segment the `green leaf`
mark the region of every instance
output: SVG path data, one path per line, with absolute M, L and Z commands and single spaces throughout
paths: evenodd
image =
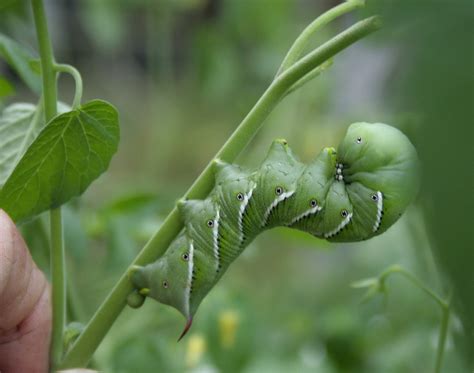
M 370 287 L 376 284 L 378 284 L 379 280 L 378 278 L 374 277 L 370 278 L 368 278 L 356 281 L 352 283 L 351 282 L 351 287 L 356 288 L 363 288 Z
M 52 119 L 44 128 L 28 149 L 5 184 L 0 194 L 0 206 L 16 221 L 27 219 L 49 209 L 58 207 L 74 197 L 83 193 L 91 183 L 108 168 L 110 161 L 118 146 L 119 136 L 118 114 L 115 108 L 105 101 L 95 100 L 89 102 L 75 110 L 62 114 Z
M 383 289 L 383 288 L 380 287 L 379 284 L 374 284 L 374 285 L 368 288 L 368 289 L 361 300 L 361 303 L 363 303 L 367 302 L 376 296 L 380 294 L 384 294 L 385 293 Z
M 41 108 L 39 110 L 34 104 L 24 103 L 14 103 L 4 109 L 0 116 L 0 188 L 5 182 L 39 132 L 44 125 L 44 121 Z M 58 112 L 63 113 L 70 110 L 70 107 L 64 103 L 58 102 Z
M 0 56 L 4 58 L 7 63 L 15 70 L 29 88 L 36 93 L 41 93 L 41 80 L 40 75 L 38 75 L 30 65 L 31 60 L 35 59 L 34 55 L 27 49 L 8 37 L 0 33 Z
M 14 88 L 8 80 L 1 76 L 0 77 L 0 99 L 11 95 L 15 93 L 15 89 Z
M 41 75 L 41 60 L 39 59 L 33 59 L 29 61 L 29 66 L 32 71 L 39 75 Z
M 83 331 L 85 327 L 83 323 L 77 322 L 70 322 L 66 327 L 64 331 L 63 339 L 64 345 L 64 350 L 65 348 L 66 352 L 73 343 L 79 336 Z
M 363 297 L 361 301 L 362 303 L 366 302 L 374 297 L 379 294 L 385 294 L 385 286 L 384 282 L 381 278 L 371 277 L 373 278 L 368 278 L 356 281 L 351 284 L 351 287 L 356 288 L 367 288 L 367 290 Z
M 0 118 L 0 186 L 2 186 L 34 138 L 40 130 L 41 115 L 35 115 L 36 111 L 36 105 L 25 103 L 15 103 L 4 109 Z

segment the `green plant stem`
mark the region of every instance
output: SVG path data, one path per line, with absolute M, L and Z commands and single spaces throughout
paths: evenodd
M 65 322 L 65 273 L 64 256 L 63 235 L 61 209 L 57 208 L 50 211 L 51 249 L 50 261 L 51 271 L 52 293 L 52 309 L 53 311 L 52 322 L 53 327 L 52 334 L 50 358 L 52 367 L 56 366 L 61 359 L 63 350 L 63 334 Z M 42 0 L 32 0 L 32 6 L 35 25 L 39 48 L 41 64 L 42 86 L 43 101 L 45 116 L 45 122 L 50 121 L 57 113 L 57 77 L 54 68 L 54 59 L 47 24 L 44 8 Z
M 362 38 L 380 28 L 381 23 L 379 17 L 374 16 L 359 22 L 344 31 L 310 53 L 290 67 L 276 78 L 216 155 L 215 158 L 221 159 L 227 162 L 232 162 L 253 138 L 268 115 L 279 102 L 289 88 L 300 79 L 336 54 Z M 60 367 L 64 369 L 69 368 L 86 366 L 92 355 L 126 304 L 126 298 L 133 288 L 129 280 L 127 271 L 122 276 L 92 318 L 81 335 L 66 355 Z M 160 228 L 151 238 L 131 265 L 145 265 L 155 260 L 164 253 L 169 245 L 183 227 L 178 211 L 175 207 L 164 221 Z M 213 163 L 211 161 L 186 193 L 184 198 L 199 199 L 205 198 L 214 186 Z
M 43 100 L 46 123 L 57 114 L 57 98 L 56 77 L 56 73 L 54 69 L 54 60 L 51 43 L 48 30 L 47 23 L 42 0 L 32 0 L 33 12 L 39 48 L 41 65 L 42 85 Z
M 436 359 L 435 368 L 435 373 L 441 373 L 442 366 L 443 362 L 445 347 L 447 337 L 447 333 L 449 328 L 450 310 L 450 300 L 449 300 L 446 307 L 442 308 L 442 318 L 440 326 L 439 337 L 438 342 Z
M 351 11 L 364 6 L 366 2 L 363 0 L 349 0 L 329 10 L 317 18 L 305 28 L 292 45 L 286 55 L 276 75 L 277 76 L 294 64 L 299 59 L 305 48 L 315 33 L 320 29 L 337 18 Z
M 396 273 L 400 274 L 406 278 L 411 282 L 417 287 L 423 291 L 440 305 L 440 307 L 444 309 L 449 307 L 448 303 L 440 297 L 434 292 L 429 288 L 424 285 L 419 279 L 405 269 L 398 265 L 393 265 L 386 269 L 379 277 L 381 282 L 383 282 L 392 274 Z
M 50 258 L 51 268 L 52 290 L 53 327 L 52 334 L 51 357 L 51 363 L 53 367 L 59 363 L 62 357 L 63 349 L 63 335 L 66 322 L 66 289 L 65 266 L 65 260 L 63 240 L 63 233 L 61 208 L 50 210 L 51 248 L 51 254 Z
M 314 69 L 309 73 L 304 76 L 291 86 L 286 92 L 284 97 L 288 96 L 289 95 L 300 88 L 304 85 L 318 76 L 330 67 L 331 67 L 333 63 L 333 59 L 329 59 L 321 65 Z
M 83 88 L 82 78 L 78 70 L 74 67 L 70 65 L 66 64 L 55 64 L 54 69 L 58 72 L 62 72 L 70 74 L 73 78 L 75 82 L 75 91 L 72 108 L 75 109 L 81 104 Z
M 386 269 L 379 277 L 380 280 L 383 284 L 390 275 L 396 273 L 400 274 L 410 281 L 410 282 L 423 291 L 430 297 L 438 303 L 442 311 L 442 317 L 440 327 L 437 350 L 434 373 L 440 373 L 441 371 L 446 341 L 449 324 L 451 296 L 449 297 L 448 301 L 446 301 L 440 297 L 433 291 L 427 287 L 417 278 L 415 276 L 398 265 L 394 265 Z

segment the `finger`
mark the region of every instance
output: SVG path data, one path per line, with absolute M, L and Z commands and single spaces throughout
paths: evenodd
M 0 210 L 0 372 L 5 373 L 17 373 L 21 372 L 42 373 L 48 371 L 50 333 L 51 327 L 51 314 L 50 297 L 48 284 L 43 274 L 36 266 L 33 261 L 24 241 L 13 223 L 4 211 Z

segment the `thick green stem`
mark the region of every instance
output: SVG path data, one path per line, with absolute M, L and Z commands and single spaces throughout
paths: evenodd
M 65 322 L 65 276 L 64 253 L 61 211 L 59 208 L 50 211 L 51 247 L 51 253 L 50 258 L 52 290 L 53 327 L 51 345 L 51 364 L 53 367 L 57 365 L 61 359 L 63 350 L 63 334 Z M 51 42 L 49 36 L 46 18 L 42 0 L 32 0 L 32 6 L 39 48 L 41 64 L 43 101 L 45 116 L 45 122 L 47 122 L 57 115 L 57 81 L 56 73 L 54 69 L 54 60 Z
M 247 145 L 261 127 L 265 119 L 286 93 L 288 89 L 300 79 L 336 54 L 367 35 L 377 30 L 380 26 L 380 18 L 372 17 L 359 22 L 338 35 L 307 55 L 282 73 L 276 78 L 220 150 L 215 157 L 231 163 Z M 126 304 L 126 298 L 133 289 L 126 272 L 122 276 L 89 322 L 84 331 L 66 355 L 60 368 L 82 367 L 86 365 L 94 352 Z M 183 226 L 176 207 L 171 212 L 158 230 L 141 251 L 132 265 L 145 265 L 155 260 L 164 253 L 171 242 L 181 230 Z M 214 184 L 214 176 L 212 170 L 212 162 L 210 162 L 185 195 L 185 198 L 204 199 L 212 189 Z

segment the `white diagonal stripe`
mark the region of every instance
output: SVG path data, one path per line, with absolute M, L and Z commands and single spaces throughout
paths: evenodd
M 283 193 L 275 198 L 275 199 L 270 205 L 267 209 L 264 215 L 264 218 L 261 226 L 263 227 L 267 225 L 267 221 L 272 210 L 281 202 L 290 197 L 294 194 L 294 191 L 289 191 L 285 193 Z
M 351 213 L 349 213 L 347 217 L 333 230 L 324 234 L 325 239 L 326 238 L 329 238 L 336 235 L 337 234 L 346 226 L 349 224 L 352 218 L 353 214 Z
M 373 232 L 375 232 L 379 229 L 381 222 L 382 218 L 383 204 L 383 194 L 379 191 L 378 190 L 376 194 L 378 198 L 377 203 L 377 211 L 376 220 L 373 226 Z
M 241 245 L 244 239 L 243 224 L 243 216 L 250 200 L 252 196 L 252 194 L 257 185 L 256 183 L 253 183 L 252 187 L 248 193 L 244 195 L 244 199 L 240 207 L 239 211 L 238 220 L 238 224 L 240 240 Z
M 187 285 L 185 295 L 185 300 L 184 298 L 185 304 L 186 316 L 189 317 L 190 315 L 190 299 L 191 295 L 192 281 L 194 262 L 194 247 L 193 242 L 191 239 L 189 246 L 189 253 L 188 268 L 188 272 Z
M 216 216 L 214 220 L 213 233 L 213 250 L 214 256 L 216 260 L 216 271 L 218 270 L 219 266 L 219 260 L 220 262 L 219 255 L 219 243 L 218 236 L 220 216 L 219 206 L 217 206 L 216 211 Z
M 289 226 L 293 225 L 294 224 L 300 220 L 310 215 L 316 214 L 318 212 L 322 210 L 322 209 L 323 208 L 318 205 L 316 205 L 316 206 L 307 210 L 293 219 L 290 223 Z

